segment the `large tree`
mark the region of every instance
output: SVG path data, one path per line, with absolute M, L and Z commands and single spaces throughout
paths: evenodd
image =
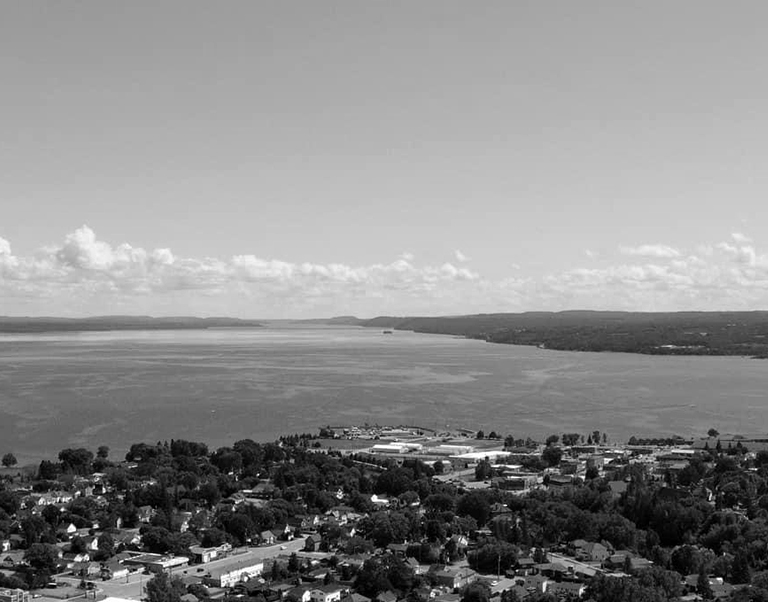
M 2 458 L 1 462 L 4 467 L 9 468 L 16 465 L 18 462 L 14 454 L 9 452 L 5 454 Z
M 147 582 L 146 589 L 147 599 L 151 602 L 180 602 L 181 597 L 185 592 L 185 586 L 178 576 L 169 577 L 165 572 L 160 572 Z

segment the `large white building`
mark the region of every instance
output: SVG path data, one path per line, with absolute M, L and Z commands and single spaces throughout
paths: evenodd
M 264 570 L 264 561 L 245 560 L 239 563 L 234 563 L 218 568 L 212 568 L 205 577 L 206 582 L 218 587 L 231 587 L 238 583 L 260 575 Z

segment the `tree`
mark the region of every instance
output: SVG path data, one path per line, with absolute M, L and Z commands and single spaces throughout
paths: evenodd
M 490 463 L 487 459 L 485 459 L 478 463 L 475 469 L 475 480 L 480 481 L 484 481 L 491 477 L 493 472 L 492 467 Z
M 462 593 L 461 602 L 488 602 L 490 598 L 490 587 L 484 582 L 479 581 L 469 584 L 463 589 Z
M 146 592 L 149 602 L 180 602 L 181 597 L 185 592 L 185 586 L 178 576 L 169 577 L 165 572 L 160 572 L 147 582 L 146 588 Z
M 457 514 L 464 516 L 470 516 L 476 520 L 478 525 L 484 525 L 490 517 L 491 511 L 491 507 L 486 495 L 482 492 L 478 491 L 474 491 L 466 494 L 460 498 L 457 507 Z
M 553 434 L 547 437 L 545 442 L 547 446 L 551 446 L 557 444 L 560 439 L 559 435 L 555 434 Z
M 30 566 L 38 571 L 44 571 L 51 574 L 56 569 L 58 557 L 58 550 L 55 545 L 40 543 L 33 543 L 26 551 L 24 555 L 24 559 Z
M 719 431 L 714 428 L 710 428 L 707 433 L 709 437 L 713 438 L 719 436 Z
M 567 434 L 563 434 L 561 438 L 563 445 L 568 446 L 573 446 L 578 444 L 580 437 L 579 433 L 569 433 Z
M 38 478 L 42 480 L 55 480 L 60 472 L 60 465 L 52 462 L 48 460 L 42 460 L 40 463 L 38 473 Z
M 478 430 L 476 436 L 477 439 L 484 439 L 485 437 L 484 431 L 482 430 Z
M 60 451 L 58 456 L 63 468 L 64 472 L 72 473 L 80 475 L 84 475 L 90 473 L 90 467 L 94 457 L 92 452 L 84 448 L 73 449 L 69 448 Z
M 2 458 L 1 462 L 4 467 L 9 468 L 16 465 L 18 462 L 14 454 L 12 453 L 6 453 Z
M 102 445 L 98 447 L 96 457 L 102 459 L 107 459 L 109 454 L 110 449 L 107 445 Z
M 697 588 L 697 593 L 705 600 L 710 600 L 714 598 L 714 594 L 707 575 L 705 566 L 702 564 L 699 569 L 696 586 Z
M 560 462 L 562 458 L 563 453 L 561 448 L 553 446 L 549 446 L 545 448 L 542 454 L 542 459 L 550 466 L 557 466 Z

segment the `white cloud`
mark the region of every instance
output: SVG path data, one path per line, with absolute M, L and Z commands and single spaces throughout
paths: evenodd
M 406 251 L 402 253 L 401 252 L 400 258 L 406 261 L 407 262 L 412 262 L 415 258 L 414 254 Z
M 647 244 L 633 247 L 627 246 L 620 246 L 620 252 L 625 255 L 653 258 L 675 258 L 680 256 L 680 252 L 676 249 L 667 245 L 659 244 Z
M 457 261 L 436 265 L 416 265 L 412 254 L 402 254 L 389 263 L 354 265 L 339 263 L 289 262 L 246 254 L 223 258 L 177 256 L 168 248 L 147 250 L 125 243 L 115 245 L 101 240 L 85 225 L 64 237 L 62 243 L 43 248 L 31 256 L 14 255 L 10 241 L 0 237 L 0 295 L 2 313 L 75 315 L 106 313 L 182 313 L 276 317 L 331 315 L 335 313 L 421 315 L 579 308 L 645 310 L 732 309 L 768 308 L 768 257 L 756 244 L 738 243 L 733 236 L 722 242 L 703 242 L 687 251 L 657 244 L 621 249 L 631 260 L 621 257 L 612 262 L 603 253 L 599 266 L 585 258 L 585 266 L 525 278 L 511 276 L 518 264 L 508 265 L 508 274 L 491 279 Z
M 175 307 L 224 307 L 237 305 L 239 314 L 282 314 L 288 309 L 306 313 L 321 302 L 338 306 L 365 299 L 382 298 L 394 304 L 411 303 L 427 305 L 431 296 L 463 298 L 478 279 L 476 272 L 452 264 L 415 266 L 412 254 L 405 254 L 390 263 L 356 266 L 338 263 L 320 264 L 310 262 L 294 263 L 248 255 L 238 255 L 227 259 L 176 257 L 170 249 L 161 248 L 148 251 L 126 243 L 115 245 L 100 240 L 88 226 L 83 226 L 66 236 L 61 244 L 43 248 L 33 257 L 14 257 L 9 242 L 0 238 L 0 297 L 15 299 L 21 307 L 31 295 L 43 299 L 79 299 L 71 302 L 71 312 L 80 307 L 94 307 L 89 313 L 107 313 L 114 305 L 129 306 L 139 298 L 156 307 L 165 307 L 168 299 L 174 298 Z M 67 313 L 65 304 L 49 308 L 43 313 Z M 224 309 L 214 309 L 215 314 L 227 313 Z
M 739 232 L 735 232 L 730 235 L 734 241 L 740 244 L 752 243 L 752 239 L 748 236 Z
M 470 258 L 464 254 L 461 250 L 456 249 L 454 252 L 454 255 L 457 261 L 462 262 L 466 262 L 470 261 Z

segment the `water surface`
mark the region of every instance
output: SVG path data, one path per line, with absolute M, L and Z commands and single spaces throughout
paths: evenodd
M 0 335 L 0 454 L 12 450 L 22 461 L 54 456 L 64 447 L 107 445 L 122 454 L 132 442 L 184 438 L 203 441 L 214 447 L 245 437 L 272 441 L 279 433 L 316 432 L 318 426 L 355 423 L 418 424 L 430 427 L 458 426 L 540 437 L 555 432 L 606 431 L 612 439 L 623 441 L 632 435 L 701 434 L 713 426 L 722 432 L 767 432 L 768 362 L 732 357 L 672 357 L 564 352 L 397 331 L 394 335 L 383 335 L 380 330 L 345 327 L 274 327 L 259 329 L 228 329 L 197 331 L 141 331 Z

